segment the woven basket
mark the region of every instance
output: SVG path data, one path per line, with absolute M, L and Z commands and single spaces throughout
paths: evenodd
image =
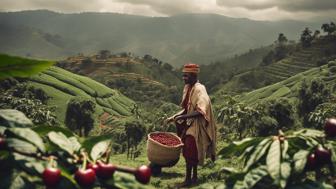
M 153 132 L 148 134 L 147 145 L 147 154 L 148 160 L 152 163 L 162 166 L 168 166 L 172 164 L 172 162 L 176 161 L 175 165 L 176 164 L 180 156 L 181 151 L 183 144 L 181 140 L 175 133 L 167 132 Z M 154 133 L 162 133 L 171 135 L 177 138 L 177 139 L 182 143 L 176 146 L 170 146 L 164 145 L 152 139 L 150 135 Z

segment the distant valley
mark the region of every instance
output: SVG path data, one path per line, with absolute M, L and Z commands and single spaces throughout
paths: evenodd
M 143 56 L 147 54 L 157 57 L 163 61 L 177 67 L 188 61 L 203 64 L 207 64 L 228 58 L 241 53 L 273 43 L 279 33 L 283 33 L 291 40 L 299 40 L 299 33 L 306 27 L 313 29 L 320 29 L 320 23 L 309 23 L 294 21 L 277 21 L 273 22 L 263 21 L 256 21 L 240 18 L 233 18 L 212 14 L 187 14 L 168 17 L 148 17 L 106 13 L 95 13 L 63 14 L 42 10 L 40 11 L 29 11 L 0 13 L 0 42 L 0 52 L 28 57 L 60 60 L 78 53 L 92 54 L 102 50 L 108 50 L 113 53 L 130 52 Z

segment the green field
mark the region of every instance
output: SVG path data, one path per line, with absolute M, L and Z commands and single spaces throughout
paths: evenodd
M 287 79 L 300 73 L 304 72 L 313 68 L 319 67 L 318 62 L 325 58 L 333 59 L 336 53 L 333 49 L 336 48 L 335 44 L 335 40 L 330 40 L 322 38 L 313 43 L 310 47 L 302 48 L 300 44 L 297 45 L 296 49 L 283 59 L 266 66 L 260 66 L 248 71 L 238 74 L 234 75 L 231 80 L 217 87 L 219 90 L 215 91 L 215 96 L 222 94 L 239 94 L 243 92 L 247 92 L 273 84 Z
M 112 115 L 119 116 L 131 116 L 131 111 L 135 102 L 121 94 L 119 91 L 109 88 L 87 77 L 82 76 L 74 74 L 63 69 L 56 67 L 52 67 L 47 70 L 39 74 L 29 78 L 29 83 L 37 88 L 41 88 L 51 97 L 48 101 L 48 105 L 56 107 L 56 114 L 59 121 L 62 122 L 64 121 L 66 111 L 67 103 L 71 98 L 77 97 L 81 97 L 93 100 L 97 104 L 95 114 L 96 120 L 98 120 L 98 116 L 105 112 L 107 112 Z
M 326 65 L 318 68 L 314 68 L 291 77 L 285 80 L 253 91 L 239 95 L 238 100 L 249 104 L 253 104 L 265 100 L 269 100 L 278 98 L 283 97 L 291 98 L 292 100 L 296 99 L 301 82 L 305 80 L 309 81 L 313 79 L 320 78 L 324 80 L 328 80 L 327 83 L 334 83 L 336 78 L 334 77 L 329 77 L 325 75 L 329 73 L 329 69 Z

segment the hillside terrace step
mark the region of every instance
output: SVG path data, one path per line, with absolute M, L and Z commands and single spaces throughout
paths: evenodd
M 264 71 L 266 71 L 266 72 L 271 74 L 279 76 L 288 78 L 289 77 L 293 75 L 294 74 L 292 74 L 285 72 L 281 72 L 269 69 L 268 69 Z
M 307 59 L 313 56 L 310 54 L 299 53 L 295 53 L 293 54 L 292 54 L 288 57 L 294 57 L 298 58 Z
M 311 53 L 310 54 L 314 53 L 319 52 L 324 49 L 322 48 L 317 48 L 313 49 L 304 49 L 299 52 L 307 53 Z
M 306 71 L 307 70 L 311 68 L 304 67 L 306 68 L 302 67 L 289 66 L 283 65 L 276 65 L 272 67 L 269 68 L 271 69 L 280 71 L 285 72 L 291 73 L 292 74 L 296 74 L 300 72 Z
M 304 51 L 300 51 L 292 54 L 294 55 L 307 57 L 308 56 L 312 56 L 312 52 L 306 51 L 302 50 Z
M 269 81 L 272 83 L 276 83 L 277 82 L 282 81 L 288 78 L 289 77 L 284 77 L 279 75 L 275 75 L 271 73 L 267 72 L 265 72 L 265 76 L 268 80 Z
M 275 64 L 282 63 L 291 63 L 292 62 L 292 58 L 286 58 L 280 61 L 275 63 Z
M 311 67 L 316 67 L 316 63 L 311 61 L 305 61 L 299 60 L 301 61 L 295 61 L 291 58 L 287 58 L 285 59 L 284 59 L 275 63 L 268 65 L 271 66 L 284 64 L 286 65 L 290 65 L 299 66 L 313 68 Z
M 272 67 L 276 67 L 284 69 L 293 70 L 298 70 L 300 71 L 309 69 L 312 67 L 308 67 L 301 65 L 288 64 L 282 63 L 276 63 L 272 65 Z
M 311 57 L 307 58 L 304 58 L 300 57 L 302 58 L 298 57 L 291 57 L 292 62 L 293 61 L 302 62 L 311 62 Z
M 280 73 L 286 73 L 286 76 L 290 75 L 294 75 L 302 71 L 300 70 L 298 70 L 294 71 L 296 70 L 287 69 L 279 67 L 270 67 L 266 70 L 271 72 L 273 73 L 277 73 L 275 72 Z
M 298 54 L 294 54 L 289 57 L 300 59 L 307 60 L 311 59 L 312 56 L 309 54 L 310 55 Z
M 316 52 L 312 53 L 308 52 L 302 52 L 298 53 L 295 53 L 291 55 L 295 57 L 305 58 L 309 58 L 313 56 L 313 54 L 316 54 Z
M 306 67 L 311 68 L 316 67 L 316 64 L 312 62 L 302 62 L 295 61 L 291 62 L 280 62 L 275 64 L 281 64 L 279 65 L 283 64 L 286 65 L 290 65 L 298 67 Z

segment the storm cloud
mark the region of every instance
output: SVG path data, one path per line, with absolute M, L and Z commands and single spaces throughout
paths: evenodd
M 154 0 L 75 0 L 0 0 L 0 11 L 14 11 L 27 10 L 46 9 L 58 12 L 72 13 L 81 12 L 111 12 L 149 16 L 170 16 L 178 14 L 195 13 L 208 13 L 219 14 L 232 17 L 248 18 L 256 20 L 280 20 L 285 19 L 306 20 L 318 18 L 322 19 L 327 18 L 336 18 L 336 0 L 239 0 Z
M 336 1 L 334 0 L 239 0 L 241 1 L 233 0 L 217 0 L 217 4 L 220 6 L 227 7 L 240 7 L 253 10 L 256 9 L 264 9 L 273 8 L 275 7 L 281 10 L 292 11 L 305 11 L 312 12 L 319 11 L 332 10 L 336 10 Z

